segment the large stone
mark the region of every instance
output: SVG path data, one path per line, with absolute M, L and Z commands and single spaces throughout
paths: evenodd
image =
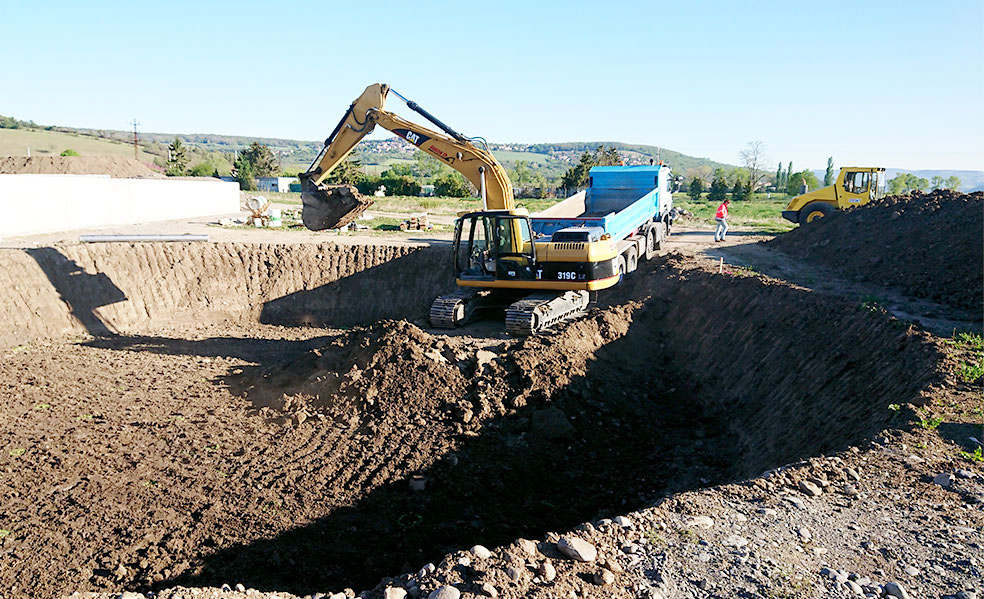
M 499 594 L 497 589 L 492 584 L 488 582 L 483 582 L 480 588 L 482 594 L 489 597 L 493 598 L 497 598 Z
M 940 473 L 934 477 L 933 482 L 938 485 L 944 488 L 951 488 L 953 481 L 953 476 L 949 473 Z
M 461 595 L 460 591 L 456 587 L 445 585 L 434 590 L 428 595 L 428 599 L 460 599 Z
M 896 597 L 898 599 L 909 599 L 910 596 L 900 584 L 896 582 L 889 582 L 884 585 L 884 591 L 886 596 Z
M 607 569 L 603 569 L 602 569 L 594 575 L 594 583 L 601 585 L 610 585 L 614 583 L 616 578 L 614 573 Z
M 492 555 L 491 551 L 485 547 L 481 545 L 475 545 L 469 550 L 473 555 L 480 559 L 489 559 Z
M 799 482 L 799 489 L 803 492 L 809 496 L 814 497 L 821 495 L 823 491 L 820 487 L 813 483 L 806 480 L 804 480 Z
M 539 565 L 539 573 L 542 580 L 546 582 L 552 582 L 556 577 L 557 573 L 555 568 L 549 560 L 548 560 Z
M 714 524 L 714 520 L 708 516 L 701 515 L 694 517 L 687 521 L 687 526 L 691 527 L 695 527 L 707 529 L 711 528 Z
M 583 562 L 589 562 L 594 561 L 597 556 L 597 550 L 593 545 L 579 538 L 566 536 L 561 538 L 557 544 L 558 550 L 566 556 L 572 559 Z
M 384 599 L 404 599 L 407 595 L 407 591 L 400 587 L 387 587 L 384 592 Z

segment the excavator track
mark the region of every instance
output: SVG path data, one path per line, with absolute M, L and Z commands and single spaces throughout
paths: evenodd
M 430 310 L 430 322 L 432 327 L 450 329 L 462 326 L 471 320 L 476 308 L 482 308 L 487 301 L 488 292 L 468 289 L 460 289 L 452 293 L 440 296 L 433 301 Z
M 513 335 L 527 336 L 539 333 L 556 324 L 574 317 L 584 312 L 587 308 L 589 301 L 589 293 L 585 291 L 566 291 L 559 295 L 551 293 L 538 293 L 530 295 L 510 305 L 506 312 L 506 326 L 507 332 Z

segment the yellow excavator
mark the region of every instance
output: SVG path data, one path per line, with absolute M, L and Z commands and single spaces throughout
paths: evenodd
M 484 205 L 481 211 L 459 213 L 455 226 L 452 261 L 458 290 L 435 299 L 430 310 L 430 323 L 437 328 L 452 328 L 463 325 L 484 310 L 506 308 L 506 328 L 511 334 L 529 335 L 586 311 L 594 291 L 615 285 L 627 271 L 633 270 L 640 255 L 653 256 L 668 231 L 668 222 L 646 222 L 615 238 L 606 231 L 616 215 L 588 216 L 564 226 L 545 220 L 541 227 L 555 227 L 547 233 L 536 231 L 526 208 L 515 207 L 512 185 L 504 168 L 500 165 L 482 138 L 465 137 L 385 84 L 372 84 L 350 105 L 307 172 L 301 174 L 304 225 L 312 230 L 336 228 L 355 219 L 372 201 L 324 182 L 330 173 L 377 124 L 460 172 L 478 189 Z M 442 131 L 427 129 L 384 109 L 386 98 L 391 92 Z M 669 168 L 659 166 L 638 175 L 648 181 L 650 189 L 657 183 L 650 173 L 664 171 L 658 178 L 666 188 Z M 584 192 L 571 199 L 584 211 Z M 597 177 L 603 178 L 611 173 L 598 172 Z

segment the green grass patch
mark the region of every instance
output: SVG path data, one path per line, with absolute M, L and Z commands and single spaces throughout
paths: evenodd
M 759 233 L 781 233 L 796 228 L 794 224 L 782 219 L 781 212 L 789 202 L 785 199 L 752 198 L 752 200 L 730 203 L 728 223 L 731 228 L 751 229 Z M 714 215 L 720 202 L 709 202 L 704 195 L 700 202 L 694 202 L 685 193 L 675 193 L 673 197 L 674 206 L 687 210 L 694 215 L 677 222 L 689 225 L 712 227 L 716 225 Z

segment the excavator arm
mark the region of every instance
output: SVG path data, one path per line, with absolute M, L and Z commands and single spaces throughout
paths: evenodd
M 510 210 L 514 208 L 512 187 L 505 170 L 487 149 L 479 148 L 468 138 L 453 130 L 415 103 L 404 98 L 385 84 L 369 85 L 361 96 L 352 103 L 326 142 L 323 149 L 307 172 L 300 175 L 302 185 L 303 219 L 307 227 L 316 230 L 339 227 L 352 221 L 372 203 L 371 199 L 360 196 L 349 188 L 342 189 L 324 184 L 331 171 L 347 157 L 358 143 L 378 125 L 390 131 L 461 173 L 467 179 L 480 191 L 487 209 Z M 422 115 L 444 132 L 432 131 L 385 110 L 386 97 L 390 91 L 406 101 L 408 107 Z

